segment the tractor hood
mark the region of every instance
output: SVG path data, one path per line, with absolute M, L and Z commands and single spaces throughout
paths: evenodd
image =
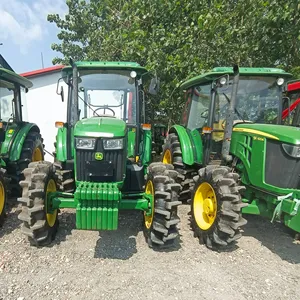
M 234 126 L 233 132 L 243 132 L 252 134 L 259 137 L 263 137 L 276 140 L 287 143 L 300 145 L 300 128 L 289 126 L 280 125 L 266 124 L 262 124 L 240 123 Z
M 110 117 L 93 117 L 91 118 L 83 119 L 77 122 L 74 129 L 74 136 L 87 137 L 124 137 L 126 129 L 126 123 L 122 120 L 116 118 Z

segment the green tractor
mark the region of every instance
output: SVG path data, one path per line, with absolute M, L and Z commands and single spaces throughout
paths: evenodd
M 22 114 L 22 100 L 28 90 L 33 84 L 25 78 L 20 76 L 11 70 L 1 67 L 0 63 L 0 162 L 1 166 L 0 179 L 0 224 L 2 223 L 5 215 L 5 206 L 7 195 L 7 191 L 13 196 L 21 196 L 21 189 L 19 185 L 19 181 L 25 179 L 22 173 L 31 161 L 40 161 L 44 159 L 43 142 L 38 125 L 23 121 Z
M 169 130 L 162 157 L 162 161 L 167 164 L 172 164 L 179 173 L 177 181 L 182 187 L 179 200 L 191 202 L 191 226 L 196 237 L 210 248 L 226 247 L 241 236 L 241 226 L 247 224 L 241 213 L 261 215 L 272 220 L 277 219 L 296 232 L 300 232 L 300 178 L 300 142 L 299 129 L 282 125 L 282 86 L 292 75 L 280 69 L 272 68 L 235 68 L 220 67 L 184 82 L 181 87 L 185 92 L 186 104 L 183 111 L 181 125 L 175 125 Z
M 116 230 L 118 226 L 118 218 L 119 210 L 140 210 L 143 214 L 144 233 L 149 246 L 155 248 L 167 247 L 173 244 L 178 234 L 177 226 L 179 219 L 177 213 L 179 186 L 176 182 L 177 173 L 171 165 L 165 165 L 161 162 L 151 163 L 151 147 L 152 143 L 151 126 L 145 123 L 145 94 L 143 85 L 150 80 L 150 72 L 138 64 L 131 62 L 72 62 L 62 70 L 62 77 L 69 87 L 68 96 L 67 123 L 57 122 L 58 131 L 56 140 L 55 163 L 43 161 L 31 163 L 24 172 L 26 180 L 19 182 L 23 189 L 23 195 L 19 200 L 22 204 L 22 210 L 18 218 L 23 221 L 22 232 L 27 235 L 32 245 L 41 246 L 51 243 L 58 228 L 58 212 L 60 208 L 76 208 L 76 228 L 84 230 Z M 151 94 L 157 93 L 157 77 L 152 77 L 150 85 Z

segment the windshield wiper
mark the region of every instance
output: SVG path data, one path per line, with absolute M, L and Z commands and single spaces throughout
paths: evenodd
M 235 110 L 235 111 L 239 117 L 243 122 L 245 122 L 244 118 L 243 118 L 237 109 L 238 108 L 234 108 Z M 230 105 L 230 100 L 226 94 L 224 92 L 223 94 Z M 247 117 L 249 120 L 248 116 Z

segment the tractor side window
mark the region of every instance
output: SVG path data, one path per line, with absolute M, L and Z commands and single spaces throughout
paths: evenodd
M 6 122 L 12 117 L 13 113 L 13 109 L 12 104 L 13 106 L 13 100 L 16 93 L 15 91 L 15 87 L 12 83 L 2 80 L 0 80 L 0 120 Z
M 207 123 L 211 94 L 211 88 L 210 84 L 206 84 L 208 85 L 203 85 L 195 87 L 192 90 L 192 94 L 189 96 L 191 97 L 190 112 L 188 120 L 187 128 L 191 130 L 203 128 Z

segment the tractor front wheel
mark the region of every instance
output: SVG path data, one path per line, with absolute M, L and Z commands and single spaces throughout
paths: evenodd
M 225 247 L 241 237 L 240 228 L 248 222 L 241 216 L 241 211 L 247 204 L 242 203 L 240 192 L 245 188 L 239 185 L 239 175 L 232 172 L 230 168 L 225 166 L 208 166 L 199 170 L 199 176 L 194 177 L 195 184 L 192 195 L 191 208 L 191 226 L 196 237 L 209 248 Z
M 54 238 L 56 234 L 58 226 L 58 210 L 56 209 L 48 212 L 48 207 L 52 207 L 47 202 L 47 195 L 51 192 L 55 192 L 57 189 L 57 185 L 55 179 L 55 169 L 52 163 L 43 161 L 37 162 L 30 163 L 26 169 L 24 170 L 25 180 L 20 182 L 20 185 L 23 189 L 22 197 L 17 200 L 22 203 L 22 210 L 18 217 L 23 222 L 22 231 L 28 238 L 31 244 L 35 246 L 44 246 L 50 244 Z
M 144 234 L 150 248 L 165 248 L 173 245 L 175 240 L 178 235 L 178 230 L 177 226 L 180 220 L 177 214 L 177 208 L 181 203 L 178 199 L 178 193 L 181 188 L 179 184 L 175 182 L 178 173 L 174 169 L 173 165 L 167 165 L 160 162 L 150 164 L 148 169 L 148 173 L 146 177 L 145 193 L 152 196 L 152 205 L 151 203 L 152 214 L 148 215 L 144 212 Z

